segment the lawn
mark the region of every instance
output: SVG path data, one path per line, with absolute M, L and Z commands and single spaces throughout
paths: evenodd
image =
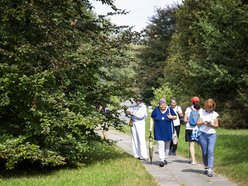
M 89 158 L 88 163 L 79 167 L 75 168 L 64 167 L 51 170 L 35 170 L 29 169 L 10 172 L 1 172 L 0 186 L 4 186 L 71 186 L 116 186 L 135 186 L 139 185 L 146 186 L 157 186 L 155 179 L 150 175 L 148 173 L 140 162 L 121 150 L 114 146 L 109 146 L 102 144 L 97 147 L 95 151 L 89 154 Z

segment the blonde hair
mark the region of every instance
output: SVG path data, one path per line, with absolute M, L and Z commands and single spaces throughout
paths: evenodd
M 208 99 L 204 102 L 204 109 L 206 110 L 208 108 L 212 108 L 214 111 L 216 107 L 216 105 L 215 101 L 211 98 L 210 98 Z

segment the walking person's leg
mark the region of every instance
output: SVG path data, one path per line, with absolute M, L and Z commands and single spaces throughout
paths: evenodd
M 188 150 L 190 150 L 191 162 L 192 165 L 196 164 L 195 155 L 195 142 L 192 141 L 190 142 L 189 143 L 190 148 L 189 146 L 190 149 Z
M 192 131 L 191 130 L 187 130 L 186 128 L 185 133 L 185 142 L 188 142 L 188 147 L 189 159 L 189 163 L 191 163 L 191 156 L 190 147 L 191 137 Z
M 164 160 L 165 164 L 167 164 L 167 160 L 169 153 L 170 149 L 170 145 L 171 141 L 167 141 L 163 142 L 165 143 L 165 150 L 164 148 L 165 152 L 165 156 Z
M 133 154 L 135 158 L 140 158 L 140 153 L 138 149 L 139 149 L 139 147 L 137 133 L 136 125 L 134 124 L 131 128 L 131 134 L 132 144 Z
M 171 139 L 170 148 L 169 155 L 170 155 L 174 154 L 172 153 L 174 149 L 174 146 L 172 141 Z
M 211 134 L 209 135 L 208 136 L 208 152 L 207 150 L 208 156 L 208 161 L 207 159 L 208 165 L 208 176 L 211 177 L 213 176 L 213 169 L 212 171 L 214 164 L 214 149 L 216 141 L 216 134 Z
M 148 159 L 147 146 L 146 147 L 145 131 L 145 123 L 138 123 L 140 124 L 136 125 L 137 130 L 138 146 L 138 150 L 140 153 L 140 158 L 143 159 Z
M 107 140 L 108 139 L 107 132 L 109 130 L 107 122 L 104 122 L 102 129 L 102 132 L 104 140 Z
M 165 152 L 165 142 L 161 140 L 159 140 L 157 141 L 158 147 L 158 151 L 160 162 L 159 166 L 162 167 L 164 166 Z
M 199 143 L 201 147 L 202 153 L 203 163 L 206 169 L 207 167 L 208 169 L 208 151 L 207 153 L 208 149 L 208 145 L 207 134 L 206 134 L 202 132 L 201 135 L 200 134 L 198 141 L 199 139 Z

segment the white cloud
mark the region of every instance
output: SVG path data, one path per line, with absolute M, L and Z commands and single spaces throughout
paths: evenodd
M 183 1 L 181 0 L 130 0 L 116 0 L 115 3 L 116 7 L 130 12 L 129 14 L 125 15 L 119 15 L 111 16 L 110 18 L 112 22 L 118 25 L 125 25 L 134 26 L 134 30 L 139 31 L 141 31 L 147 25 L 149 21 L 149 17 L 152 17 L 155 13 L 155 8 L 163 8 L 167 5 L 171 5 L 175 3 L 180 3 Z M 90 0 L 90 1 L 93 5 L 95 7 L 94 11 L 99 15 L 101 14 L 105 15 L 106 13 L 111 11 L 110 7 L 106 5 L 102 5 L 99 1 Z

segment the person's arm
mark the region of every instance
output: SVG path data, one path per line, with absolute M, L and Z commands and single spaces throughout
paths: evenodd
M 176 113 L 175 115 L 169 114 L 168 113 L 168 118 L 172 120 L 176 120 L 177 118 Z
M 124 114 L 125 112 L 126 117 L 131 118 L 131 112 L 129 108 L 127 107 L 128 108 L 124 109 Z
M 170 107 L 168 107 L 169 111 L 169 115 L 168 113 L 167 117 L 172 120 L 176 120 L 177 118 L 177 116 L 173 109 Z
M 185 124 L 188 123 L 188 107 L 185 112 L 184 119 Z
M 178 108 L 177 112 L 179 117 L 182 118 L 183 116 L 183 114 L 182 109 L 179 105 Z
M 197 121 L 197 124 L 199 127 L 205 124 L 208 124 L 206 123 L 208 122 L 204 121 L 203 120 L 200 116 L 200 114 Z
M 154 124 L 154 120 L 151 116 L 150 121 L 150 126 L 149 131 L 152 132 L 153 130 Z

